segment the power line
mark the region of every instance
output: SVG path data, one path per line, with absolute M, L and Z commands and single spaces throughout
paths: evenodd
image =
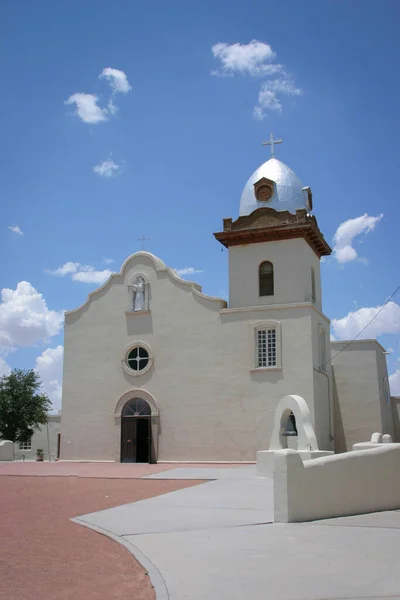
M 346 349 L 359 337 L 382 311 L 400 289 L 400 285 L 397 288 L 384 304 L 382 306 L 379 310 L 357 335 L 350 341 L 336 354 L 328 360 L 322 364 L 319 368 L 320 369 L 330 362 Z

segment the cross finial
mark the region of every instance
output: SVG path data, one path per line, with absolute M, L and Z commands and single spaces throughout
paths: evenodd
M 271 155 L 273 159 L 275 156 L 275 144 L 278 144 L 283 143 L 283 139 L 279 139 L 279 140 L 274 139 L 274 135 L 271 131 L 269 141 L 267 142 L 262 143 L 263 146 L 267 146 L 270 145 L 271 149 Z
M 147 241 L 151 239 L 144 236 L 140 236 L 142 237 L 138 238 L 138 241 L 141 242 L 141 250 L 142 250 L 146 249 L 144 248 L 146 240 Z

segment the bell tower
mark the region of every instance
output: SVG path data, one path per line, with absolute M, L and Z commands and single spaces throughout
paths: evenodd
M 229 308 L 286 304 L 313 303 L 321 312 L 322 308 L 322 299 L 320 275 L 320 257 L 331 254 L 331 249 L 325 240 L 318 226 L 316 218 L 310 214 L 312 210 L 312 195 L 310 187 L 304 187 L 294 172 L 286 165 L 274 157 L 274 144 L 283 142 L 275 139 L 271 133 L 271 140 L 265 143 L 271 146 L 272 157 L 255 171 L 246 184 L 241 197 L 239 218 L 234 221 L 231 217 L 223 219 L 223 231 L 214 234 L 215 238 L 229 250 Z
M 273 394 L 271 385 L 281 383 L 284 393 L 291 394 L 301 390 L 309 408 L 320 448 L 330 450 L 332 441 L 333 427 L 331 392 L 331 374 L 329 336 L 329 321 L 322 311 L 322 296 L 320 270 L 320 258 L 331 254 L 331 249 L 319 229 L 316 218 L 311 214 L 313 206 L 311 188 L 303 186 L 296 174 L 274 156 L 274 146 L 283 140 L 275 140 L 271 134 L 270 142 L 272 156 L 251 175 L 242 192 L 238 219 L 224 218 L 222 231 L 215 233 L 215 238 L 229 250 L 229 306 L 223 312 L 229 316 L 229 322 L 247 322 L 249 335 L 249 354 L 255 357 L 252 376 L 257 377 L 267 397 Z

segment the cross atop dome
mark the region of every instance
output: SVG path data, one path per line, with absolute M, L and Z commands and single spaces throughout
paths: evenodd
M 275 158 L 275 144 L 278 144 L 283 143 L 283 139 L 277 139 L 279 140 L 274 139 L 274 135 L 272 131 L 270 134 L 270 138 L 268 142 L 263 142 L 262 145 L 264 146 L 268 146 L 269 144 L 271 151 L 271 157 L 274 158 Z

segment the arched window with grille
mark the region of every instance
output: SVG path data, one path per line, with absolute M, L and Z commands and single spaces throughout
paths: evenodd
M 126 403 L 122 411 L 122 417 L 144 417 L 151 416 L 151 409 L 148 403 L 144 400 L 140 398 L 134 398 Z
M 260 264 L 259 269 L 259 296 L 274 296 L 274 279 L 273 264 L 269 261 L 265 261 Z

